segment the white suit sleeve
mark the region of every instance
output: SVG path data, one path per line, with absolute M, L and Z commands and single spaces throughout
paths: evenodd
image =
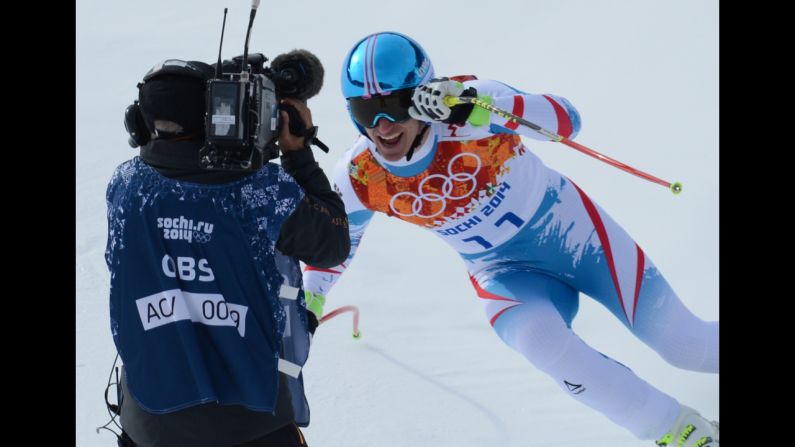
M 531 94 L 519 91 L 498 81 L 481 80 L 464 81 L 466 87 L 472 86 L 476 88 L 479 97 L 486 96 L 491 97 L 492 105 L 522 118 L 558 135 L 572 139 L 576 136 L 580 129 L 580 118 L 579 114 L 569 101 L 562 97 L 549 94 Z M 544 141 L 550 140 L 546 137 L 526 126 L 520 125 L 494 113 L 490 113 L 489 125 L 475 127 L 467 123 L 468 127 L 493 134 L 500 133 L 514 133 L 534 139 Z
M 350 252 L 345 261 L 337 266 L 326 268 L 318 268 L 308 265 L 304 268 L 303 279 L 305 290 L 313 293 L 325 296 L 349 266 L 356 252 L 365 230 L 374 213 L 364 207 L 353 189 L 348 171 L 348 166 L 350 162 L 350 155 L 352 150 L 336 164 L 333 176 L 334 189 L 340 194 L 344 204 L 348 218 L 351 246 Z

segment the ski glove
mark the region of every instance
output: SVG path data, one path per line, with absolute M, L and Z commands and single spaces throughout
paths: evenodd
M 326 300 L 325 296 L 319 293 L 315 294 L 308 290 L 305 290 L 305 301 L 307 310 L 311 311 L 315 315 L 318 320 L 323 316 L 323 308 Z
M 325 296 L 321 294 L 315 294 L 308 290 L 305 290 L 305 299 L 306 307 L 309 312 L 307 312 L 309 328 L 310 333 L 314 335 L 315 331 L 319 324 L 319 321 L 323 314 L 323 307 L 325 303 Z
M 412 118 L 427 122 L 437 121 L 464 126 L 475 105 L 469 103 L 456 105 L 451 108 L 444 103 L 444 98 L 448 96 L 459 97 L 463 96 L 470 97 L 477 97 L 477 92 L 474 87 L 464 88 L 464 84 L 444 77 L 431 79 L 429 84 L 418 86 L 415 90 L 412 100 L 413 104 L 409 109 L 409 113 Z

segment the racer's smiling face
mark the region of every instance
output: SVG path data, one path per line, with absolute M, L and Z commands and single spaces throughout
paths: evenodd
M 389 161 L 398 161 L 407 154 L 413 141 L 422 129 L 424 123 L 414 119 L 409 119 L 402 122 L 393 122 L 385 118 L 380 118 L 374 127 L 365 129 L 369 137 L 375 144 L 378 150 L 379 154 Z M 426 139 L 430 133 L 429 131 L 425 136 Z

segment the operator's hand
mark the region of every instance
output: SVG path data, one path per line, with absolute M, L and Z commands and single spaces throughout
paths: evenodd
M 465 89 L 464 84 L 444 78 L 433 78 L 428 84 L 417 87 L 412 98 L 413 105 L 409 109 L 409 113 L 412 118 L 422 121 L 430 122 L 435 121 L 454 124 L 463 126 L 475 105 L 467 103 L 455 105 L 451 108 L 444 103 L 444 97 L 449 96 L 458 97 L 462 96 L 477 97 L 476 89 L 472 87 Z
M 311 141 L 306 141 L 305 135 L 295 135 L 290 132 L 290 117 L 286 110 L 279 110 L 281 127 L 278 139 L 278 145 L 282 152 L 300 150 L 310 146 Z M 281 100 L 281 104 L 283 108 L 287 108 L 292 107 L 297 113 L 304 125 L 297 126 L 293 122 L 293 128 L 299 128 L 304 130 L 313 128 L 311 112 L 304 102 L 293 98 L 286 98 Z

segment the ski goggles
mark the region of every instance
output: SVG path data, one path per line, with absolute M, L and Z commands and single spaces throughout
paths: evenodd
M 409 108 L 412 104 L 412 97 L 414 92 L 414 88 L 408 88 L 385 93 L 386 94 L 374 96 L 368 98 L 358 97 L 349 99 L 348 101 L 352 117 L 358 124 L 366 128 L 372 128 L 376 126 L 379 119 L 384 118 L 392 122 L 402 123 L 412 117 L 408 113 Z

